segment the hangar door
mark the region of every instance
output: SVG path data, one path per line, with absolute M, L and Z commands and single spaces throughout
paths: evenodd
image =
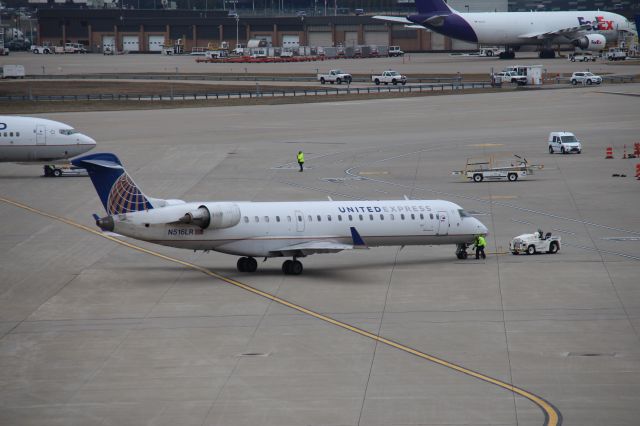
M 300 43 L 300 39 L 299 35 L 283 35 L 282 38 L 282 47 L 299 47 Z
M 431 32 L 431 49 L 434 50 L 444 50 L 445 46 L 444 41 L 444 36 L 440 34 L 433 32 Z
M 465 42 L 460 40 L 452 39 L 452 50 L 478 50 L 478 44 L 474 43 Z
M 386 46 L 389 45 L 388 36 L 388 32 L 376 32 L 370 31 L 372 32 L 365 32 L 364 39 L 366 45 Z
M 313 46 L 315 47 L 319 46 L 326 47 L 333 46 L 332 32 L 328 31 L 314 31 L 308 33 L 309 41 L 309 46 Z
M 137 36 L 123 36 L 123 50 L 126 51 L 133 52 L 137 52 L 140 50 L 139 41 L 139 37 Z
M 102 39 L 102 47 L 103 51 L 109 49 L 113 51 L 115 50 L 115 36 L 103 36 Z
M 164 36 L 156 35 L 150 35 L 148 38 L 148 51 L 153 52 L 160 52 L 162 51 L 162 47 L 164 43 Z
M 345 37 L 344 46 L 356 46 L 359 44 L 358 41 L 358 32 L 356 31 L 345 31 L 344 33 Z

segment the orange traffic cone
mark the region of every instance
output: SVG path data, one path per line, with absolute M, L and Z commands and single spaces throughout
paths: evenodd
M 606 150 L 606 154 L 605 159 L 613 159 L 613 151 L 612 147 L 607 147 Z
M 636 158 L 640 157 L 640 142 L 636 143 L 634 143 L 634 154 L 636 157 Z
M 626 147 L 626 143 L 623 147 L 623 155 L 622 159 L 627 159 L 628 157 Z
M 637 164 L 636 165 L 636 172 L 635 176 L 639 181 L 640 179 L 640 163 L 639 163 Z

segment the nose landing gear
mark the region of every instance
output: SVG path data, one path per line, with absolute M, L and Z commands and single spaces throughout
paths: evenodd
M 457 244 L 456 249 L 456 254 L 457 258 L 462 260 L 467 259 L 468 255 L 467 251 L 466 251 L 469 245 L 467 244 Z
M 282 265 L 282 270 L 284 274 L 289 275 L 299 275 L 301 274 L 303 270 L 303 266 L 301 262 L 299 261 L 294 257 L 294 259 L 292 260 L 286 260 Z

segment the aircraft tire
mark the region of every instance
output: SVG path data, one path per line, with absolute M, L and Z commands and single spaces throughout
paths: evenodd
M 237 264 L 237 268 L 239 272 L 247 272 L 247 264 L 248 258 L 244 257 L 242 257 L 238 259 Z
M 301 274 L 303 270 L 303 266 L 301 262 L 296 260 L 291 262 L 290 274 L 295 275 L 299 275 Z
M 468 255 L 469 254 L 465 251 L 461 251 L 456 254 L 457 258 L 461 260 L 467 259 Z
M 257 263 L 256 259 L 252 257 L 247 257 L 245 263 L 245 271 L 248 272 L 252 273 L 256 271 L 257 269 Z
M 291 264 L 294 262 L 291 260 L 286 260 L 282 265 L 282 269 L 283 273 L 287 275 L 291 274 Z

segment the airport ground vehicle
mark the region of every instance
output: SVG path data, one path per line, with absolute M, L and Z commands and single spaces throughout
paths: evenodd
M 1 71 L 0 76 L 3 79 L 10 78 L 19 79 L 23 79 L 25 76 L 25 69 L 23 65 L 12 65 L 8 64 L 0 67 Z
M 624 60 L 627 58 L 627 53 L 625 50 L 618 48 L 611 48 L 606 52 L 606 57 L 609 61 L 613 61 Z
M 407 81 L 407 77 L 398 73 L 397 71 L 391 70 L 385 70 L 382 74 L 378 75 L 372 75 L 371 79 L 376 85 L 380 85 L 382 83 L 386 85 L 390 83 L 394 85 L 400 84 L 405 85 Z
M 64 47 L 64 53 L 87 53 L 87 51 L 83 44 L 77 43 L 66 43 Z
M 506 82 L 514 83 L 522 86 L 527 84 L 527 77 L 523 75 L 519 75 L 514 71 L 503 71 L 494 75 L 495 80 L 503 83 Z
M 31 52 L 35 54 L 49 54 L 53 53 L 51 48 L 48 46 L 46 46 L 32 45 L 30 49 Z
M 484 47 L 479 49 L 478 54 L 480 56 L 490 57 L 497 56 L 504 52 L 504 49 L 502 49 L 498 47 Z
M 67 165 L 47 165 L 43 166 L 44 172 L 44 177 L 51 177 L 74 176 L 88 176 L 88 171 L 84 168 L 78 167 L 71 165 L 65 164 Z
M 334 83 L 341 84 L 344 82 L 350 84 L 352 80 L 352 75 L 344 72 L 338 69 L 328 71 L 330 72 L 326 74 L 317 74 L 317 80 L 324 84 L 328 82 L 332 84 Z
M 572 132 L 550 132 L 548 139 L 548 149 L 550 154 L 557 152 L 564 154 L 575 152 L 579 154 L 581 153 L 582 149 L 581 143 Z
M 532 255 L 538 253 L 546 253 L 555 254 L 560 250 L 561 242 L 561 237 L 552 236 L 550 232 L 544 234 L 542 230 L 539 230 L 531 234 L 523 234 L 513 238 L 510 243 L 509 250 L 515 255 L 527 253 L 525 254 Z
M 0 56 L 8 56 L 10 52 L 9 48 L 4 47 L 0 47 Z
M 580 53 L 576 53 L 569 55 L 569 60 L 572 62 L 587 62 L 591 61 L 595 62 L 597 58 L 596 56 L 589 52 L 578 52 Z
M 587 71 L 583 72 L 574 72 L 571 77 L 570 81 L 572 85 L 583 84 L 591 85 L 594 84 L 602 84 L 602 77 L 599 76 Z
M 400 46 L 389 46 L 388 52 L 388 56 L 390 57 L 394 57 L 403 56 L 405 52 L 400 49 Z
M 481 182 L 484 180 L 506 180 L 513 182 L 530 175 L 534 174 L 534 170 L 541 170 L 543 165 L 530 165 L 527 160 L 517 155 L 513 155 L 513 158 L 496 155 L 491 155 L 487 157 L 473 158 L 468 158 L 465 169 L 457 171 L 453 171 L 451 175 L 457 175 L 475 182 Z

